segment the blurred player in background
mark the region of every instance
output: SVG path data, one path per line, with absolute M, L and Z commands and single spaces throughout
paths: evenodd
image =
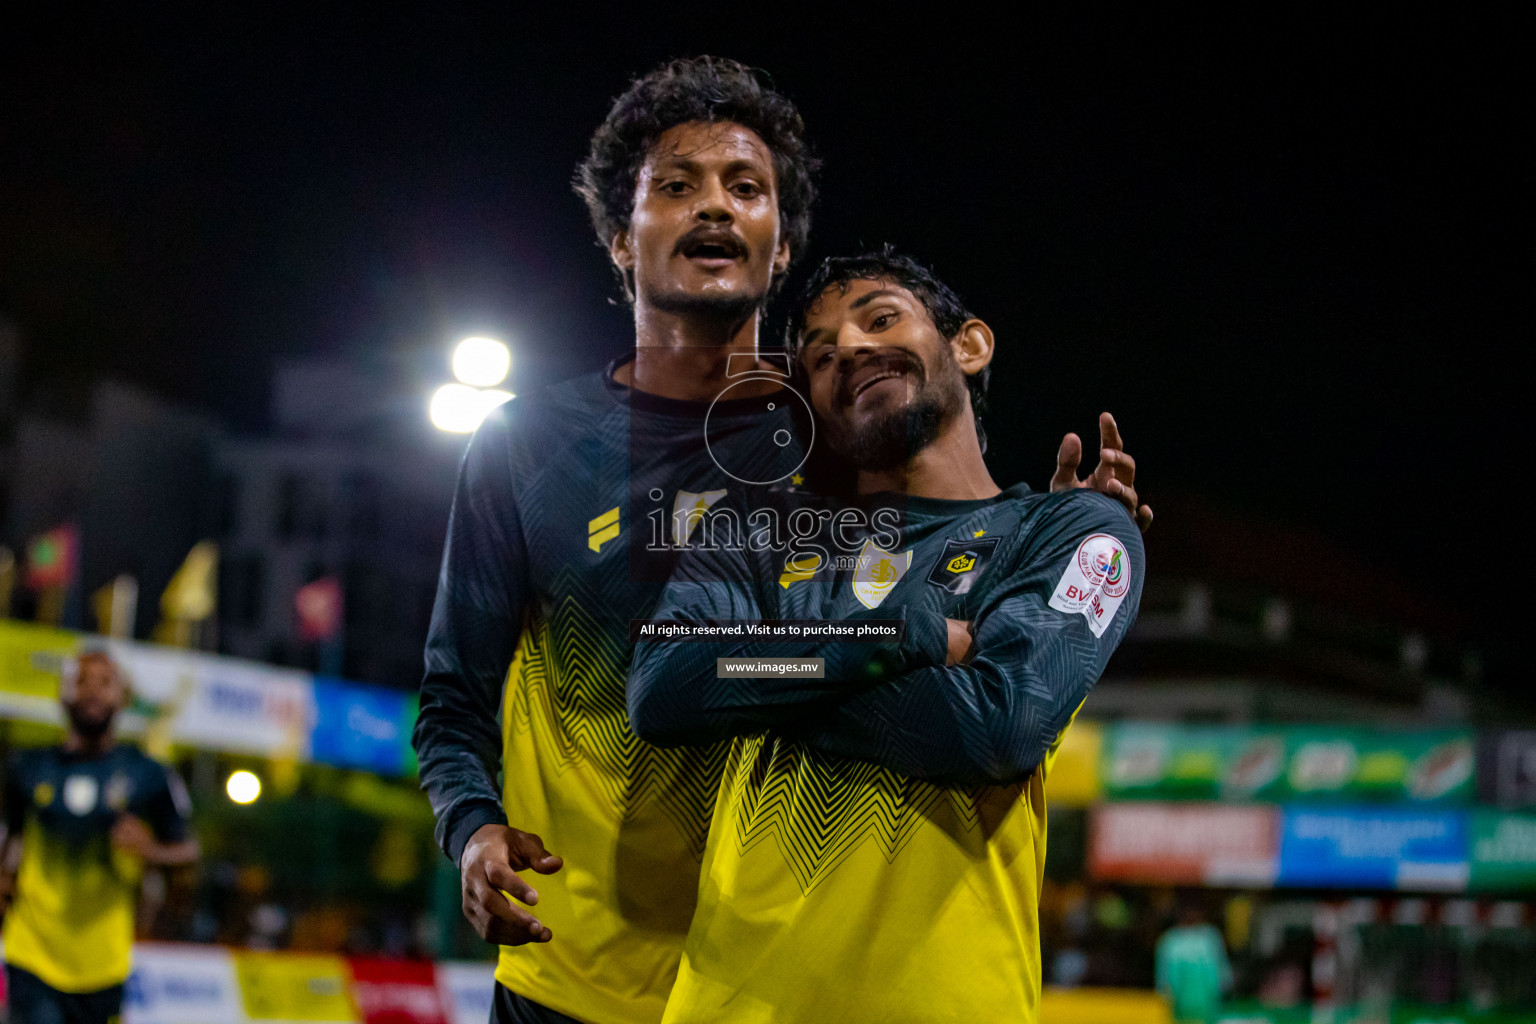
M 0 852 L 0 912 L 4 913 L 3 938 L 11 1021 L 29 1024 L 67 1024 L 117 1021 L 128 975 L 139 884 L 145 866 L 169 867 L 194 863 L 200 850 L 188 827 L 189 801 L 178 775 L 136 749 L 116 742 L 113 723 L 127 701 L 127 688 L 115 663 L 103 652 L 86 652 L 65 665 L 60 692 L 68 732 L 62 745 L 20 753 L 9 767 L 4 793 L 5 840 Z
M 1183 899 L 1177 923 L 1162 934 L 1157 943 L 1155 953 L 1155 983 L 1157 990 L 1169 1000 L 1174 1020 L 1182 1024 L 1208 1024 L 1219 1015 L 1224 995 L 1232 986 L 1232 971 L 1221 932 L 1212 924 L 1197 897 L 1190 894 Z
M 458 481 L 425 659 L 420 716 L 413 739 L 443 849 L 461 870 L 464 912 L 483 938 L 502 946 L 496 972 L 495 1020 L 653 1023 L 661 1018 L 694 907 L 699 868 L 725 750 L 664 750 L 641 741 L 630 728 L 624 700 L 630 657 L 629 620 L 649 615 L 688 536 L 687 518 L 748 481 L 789 483 L 806 455 L 786 365 L 760 358 L 758 340 L 765 302 L 808 239 L 815 169 L 798 112 L 759 72 L 728 60 L 702 58 L 667 63 L 632 83 L 594 135 L 576 184 L 634 312 L 634 350 L 599 372 L 518 398 L 489 415 L 469 445 Z
M 973 409 L 994 351 L 993 333 L 923 267 L 889 252 L 827 262 L 813 275 L 794 319 L 819 432 L 856 472 L 858 499 L 837 505 L 787 494 L 779 502 L 823 527 L 787 549 L 730 536 L 730 525 L 684 555 L 654 617 L 706 622 L 905 620 L 901 642 L 639 642 L 630 677 L 631 720 L 641 737 L 662 745 L 707 745 L 735 735 L 711 826 L 695 916 L 665 1020 L 670 1024 L 936 1021 L 1037 1022 L 1041 985 L 1038 900 L 1045 857 L 1044 775 L 1068 725 L 1135 617 L 1146 569 L 1140 534 L 1126 508 L 1093 491 L 1037 494 L 1021 484 L 1002 491 L 985 465 Z M 717 658 L 821 658 L 824 678 L 754 666 L 754 677 L 732 677 Z

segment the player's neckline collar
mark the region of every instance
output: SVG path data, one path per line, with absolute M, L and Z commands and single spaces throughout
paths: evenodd
M 670 398 L 642 391 L 618 382 L 615 375 L 618 369 L 635 359 L 632 351 L 613 360 L 604 370 L 603 379 L 606 389 L 619 401 L 637 410 L 680 418 L 701 420 L 712 413 L 717 416 L 763 416 L 765 396 L 709 401 L 694 401 Z
M 877 492 L 858 496 L 853 500 L 862 507 L 889 507 L 920 516 L 952 517 L 1001 503 L 1008 500 L 1022 498 L 1031 492 L 1025 483 L 1018 483 L 989 498 L 973 499 L 947 499 L 910 495 L 900 492 L 891 491 Z

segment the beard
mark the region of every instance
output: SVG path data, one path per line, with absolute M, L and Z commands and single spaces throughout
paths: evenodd
M 937 374 L 931 377 L 924 374 L 908 400 L 894 408 L 876 414 L 829 441 L 835 451 L 859 470 L 886 471 L 906 464 L 915 454 L 934 442 L 944 427 L 962 409 L 966 391 L 963 375 L 950 350 L 945 345 Z M 909 361 L 916 362 L 916 356 L 908 356 Z
M 94 741 L 105 735 L 112 727 L 117 711 L 113 709 L 94 714 L 88 712 L 78 704 L 72 703 L 65 706 L 71 729 L 85 739 Z
M 647 289 L 645 296 L 648 304 L 659 310 L 676 316 L 701 319 L 736 327 L 750 320 L 763 306 L 767 298 L 766 290 L 758 294 L 727 295 L 719 294 L 694 295 L 685 292 Z

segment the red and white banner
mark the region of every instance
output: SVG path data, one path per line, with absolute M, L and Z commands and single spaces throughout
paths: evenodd
M 1271 886 L 1277 876 L 1281 821 L 1278 807 L 1214 804 L 1120 803 L 1094 807 L 1090 823 L 1089 871 L 1098 880 L 1177 885 Z
M 353 958 L 349 961 L 352 974 L 352 993 L 365 1024 L 450 1024 L 443 998 L 439 991 L 434 966 L 431 962 Z

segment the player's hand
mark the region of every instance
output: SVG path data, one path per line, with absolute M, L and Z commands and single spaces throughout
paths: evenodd
M 114 824 L 110 833 L 110 841 L 114 847 L 134 855 L 143 860 L 148 860 L 159 845 L 149 827 L 139 818 L 129 815 L 121 815 Z
M 969 622 L 945 618 L 948 633 L 946 667 L 968 662 L 974 640 Z
M 1140 503 L 1134 486 L 1135 460 L 1126 452 L 1114 418 L 1109 412 L 1103 412 L 1099 419 L 1101 435 L 1100 462 L 1091 475 L 1082 481 L 1076 475 L 1082 458 L 1082 442 L 1074 432 L 1065 435 L 1058 453 L 1057 470 L 1050 483 L 1050 491 L 1055 492 L 1079 488 L 1091 488 L 1116 500 L 1126 507 L 1141 532 L 1145 533 L 1152 523 L 1153 513 L 1149 506 Z
M 539 836 L 505 826 L 492 824 L 483 826 L 474 833 L 466 845 L 461 858 L 462 911 L 480 936 L 488 942 L 500 945 L 513 945 L 550 941 L 553 933 L 530 913 L 512 903 L 509 896 L 528 906 L 537 905 L 538 892 L 518 875 L 516 871 L 529 870 L 542 874 L 551 874 L 563 867 L 563 860 L 546 850 Z

